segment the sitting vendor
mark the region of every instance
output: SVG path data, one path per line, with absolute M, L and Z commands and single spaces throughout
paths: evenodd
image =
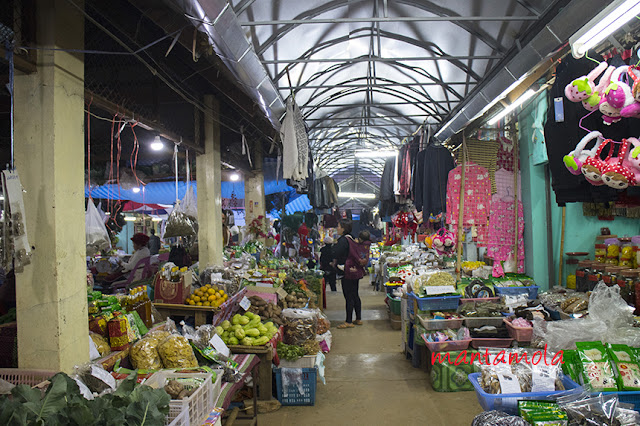
M 113 282 L 122 279 L 126 279 L 125 275 L 131 272 L 140 260 L 150 257 L 150 251 L 147 245 L 149 238 L 148 236 L 142 233 L 137 233 L 130 239 L 133 243 L 134 252 L 129 261 L 122 261 L 119 270 L 110 275 L 104 280 L 107 282 Z M 140 278 L 138 277 L 134 277 L 134 282 Z M 140 271 L 140 267 L 136 272 Z

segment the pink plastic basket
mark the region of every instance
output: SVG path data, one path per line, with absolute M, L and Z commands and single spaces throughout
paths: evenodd
M 457 351 L 463 350 L 467 349 L 472 340 L 471 339 L 465 340 L 446 341 L 440 342 L 429 342 L 422 336 L 421 336 L 425 343 L 428 349 L 432 352 Z
M 481 347 L 485 347 L 504 348 L 510 347 L 513 341 L 513 338 L 472 338 L 471 345 L 473 348 L 477 349 Z
M 532 339 L 533 327 L 517 327 L 512 324 L 510 320 L 505 318 L 504 321 L 507 327 L 509 333 L 512 338 L 520 342 L 530 342 Z
M 18 369 L 8 368 L 0 368 L 0 379 L 4 380 L 15 385 L 25 384 L 33 387 L 49 379 L 54 376 L 57 372 L 46 370 Z

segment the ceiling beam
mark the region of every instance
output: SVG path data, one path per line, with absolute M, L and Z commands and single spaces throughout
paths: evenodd
M 376 104 L 388 106 L 389 105 L 410 105 L 433 104 L 438 104 L 446 101 L 442 101 L 415 101 L 393 102 L 377 102 L 371 106 L 373 106 Z M 360 105 L 354 104 L 336 104 L 326 103 L 328 104 L 308 105 L 301 105 L 300 108 L 309 108 L 332 107 L 345 107 L 352 106 L 356 107 Z M 458 101 L 453 101 L 451 102 L 455 103 Z
M 439 56 L 402 57 L 383 58 L 374 56 L 367 56 L 355 58 L 321 58 L 323 59 L 303 58 L 280 59 L 272 60 L 260 60 L 264 64 L 297 63 L 340 63 L 377 62 L 419 61 L 444 61 L 467 60 L 481 60 L 500 59 L 503 57 L 499 55 L 464 55 L 460 56 L 444 55 Z
M 283 25 L 329 24 L 334 24 L 345 23 L 349 24 L 353 23 L 398 22 L 482 22 L 495 21 L 499 22 L 516 21 L 536 21 L 538 16 L 527 16 L 432 16 L 410 17 L 390 17 L 346 18 L 322 18 L 304 19 L 282 20 L 254 21 L 243 22 L 239 24 L 244 27 Z
M 324 118 L 306 118 L 305 121 L 320 121 L 337 120 L 341 120 L 358 119 L 362 117 L 358 116 L 334 117 Z M 418 114 L 396 115 L 385 115 L 384 117 L 374 116 L 370 118 L 376 118 L 380 119 L 389 118 L 397 118 L 420 117 L 426 117 L 429 115 L 425 113 L 426 114 Z M 357 105 L 348 105 L 355 107 Z
M 376 87 L 399 87 L 416 86 L 420 87 L 427 86 L 441 86 L 462 85 L 466 85 L 466 82 L 426 82 L 422 83 L 418 82 L 410 82 L 406 83 L 376 83 Z M 343 88 L 358 88 L 367 87 L 367 85 L 359 84 L 339 84 L 328 85 L 328 84 L 315 85 L 279 86 L 279 90 L 294 90 L 313 89 L 336 88 L 336 87 Z

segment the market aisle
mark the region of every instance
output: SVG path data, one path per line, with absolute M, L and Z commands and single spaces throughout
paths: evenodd
M 389 324 L 383 294 L 372 291 L 367 281 L 362 280 L 360 294 L 363 304 L 363 326 L 339 331 L 334 327 L 344 321 L 344 298 L 338 285 L 338 293 L 329 293 L 327 297 L 327 314 L 332 323 L 333 347 L 325 362 L 327 384 L 318 383 L 315 406 L 305 407 L 284 407 L 273 413 L 260 415 L 260 424 L 269 426 L 328 425 L 413 425 L 445 426 L 470 425 L 475 415 L 482 411 L 473 392 L 441 393 L 432 390 L 427 373 L 421 369 L 414 369 L 401 352 L 400 346 L 401 340 L 400 331 L 392 330 Z

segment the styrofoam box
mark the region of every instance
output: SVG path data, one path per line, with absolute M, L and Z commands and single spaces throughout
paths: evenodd
M 197 378 L 204 379 L 203 384 L 189 397 L 178 400 L 170 400 L 170 407 L 169 422 L 173 421 L 172 415 L 179 416 L 185 407 L 188 411 L 190 424 L 199 425 L 209 414 L 213 408 L 221 390 L 222 372 L 217 372 L 217 377 L 215 383 L 212 380 L 212 374 L 208 373 L 177 373 L 174 371 L 161 371 L 154 374 L 143 383 L 155 389 L 160 389 L 164 387 L 167 381 L 178 378 Z
M 315 365 L 316 355 L 306 355 L 294 361 L 288 361 L 281 358 L 279 368 L 314 368 Z

